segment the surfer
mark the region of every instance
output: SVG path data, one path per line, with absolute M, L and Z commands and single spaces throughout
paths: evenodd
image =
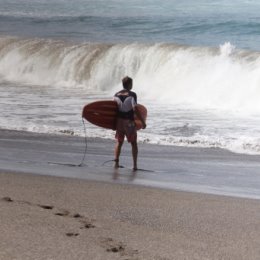
M 137 131 L 135 126 L 134 117 L 135 114 L 138 117 L 142 123 L 142 128 L 144 129 L 146 128 L 146 124 L 136 106 L 137 104 L 137 97 L 136 93 L 131 90 L 133 86 L 133 79 L 127 76 L 122 79 L 123 89 L 114 95 L 114 100 L 117 102 L 119 110 L 118 115 L 116 129 L 116 133 L 115 137 L 117 141 L 115 148 L 115 168 L 119 168 L 119 159 L 121 151 L 122 145 L 126 136 L 128 142 L 131 143 L 132 148 L 133 166 L 134 171 L 138 170 L 137 165 L 138 148 L 137 141 Z

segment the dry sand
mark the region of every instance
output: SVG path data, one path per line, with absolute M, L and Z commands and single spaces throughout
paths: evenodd
M 104 260 L 115 259 L 129 260 L 140 259 L 156 259 L 160 260 L 177 259 L 209 259 L 260 260 L 260 201 L 202 194 L 196 193 L 181 192 L 114 183 L 98 182 L 66 178 L 24 174 L 0 173 L 0 180 L 0 218 L 1 222 L 0 243 L 0 260 L 16 259 L 23 260 L 51 259 L 60 260 L 100 259 Z

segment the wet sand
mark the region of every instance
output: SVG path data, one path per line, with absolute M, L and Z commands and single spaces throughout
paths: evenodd
M 119 169 L 117 183 L 131 184 L 135 185 L 202 193 L 224 195 L 246 198 L 260 199 L 260 155 L 254 155 L 236 154 L 222 149 L 212 148 L 180 147 L 155 145 L 139 143 L 139 148 L 138 167 L 142 169 L 137 172 L 137 177 L 132 180 L 132 160 L 131 156 L 130 145 L 126 143 L 123 147 L 119 164 L 125 167 Z M 113 161 L 114 140 L 109 140 L 93 138 L 87 138 L 87 148 L 84 163 L 81 164 L 85 148 L 85 142 L 84 138 L 65 135 L 60 135 L 40 134 L 18 131 L 0 130 L 0 172 L 21 172 L 42 175 L 48 175 L 109 182 L 115 182 L 114 178 L 117 173 L 113 169 Z

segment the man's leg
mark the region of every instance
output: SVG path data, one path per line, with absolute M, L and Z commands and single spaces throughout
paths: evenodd
M 119 158 L 121 153 L 121 149 L 123 144 L 123 141 L 121 141 L 117 140 L 117 142 L 115 146 L 115 163 L 114 167 L 117 168 L 119 168 Z
M 132 148 L 133 165 L 133 170 L 136 171 L 138 169 L 137 166 L 138 148 L 137 141 L 133 141 L 135 142 L 131 142 Z

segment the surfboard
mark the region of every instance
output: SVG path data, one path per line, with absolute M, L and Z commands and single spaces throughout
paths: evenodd
M 118 110 L 117 102 L 116 101 L 108 100 L 103 100 L 99 101 L 96 101 L 88 104 L 84 106 L 82 113 L 82 117 L 84 118 L 91 123 L 97 126 L 108 129 L 116 130 L 116 125 Z M 146 121 L 147 115 L 147 110 L 144 105 L 139 104 L 138 103 L 137 108 L 145 121 Z M 139 130 L 142 128 L 142 124 L 140 120 L 135 116 L 135 122 L 137 130 Z

